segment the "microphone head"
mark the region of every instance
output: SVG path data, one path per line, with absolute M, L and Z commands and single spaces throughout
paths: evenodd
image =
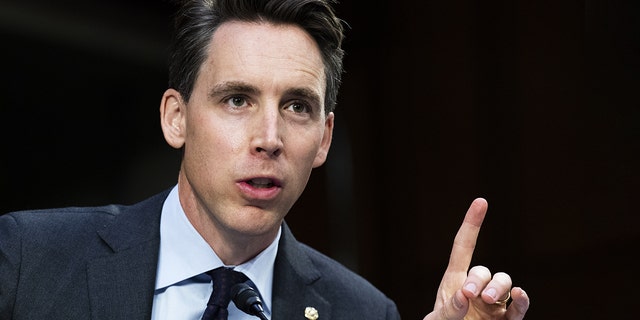
M 257 316 L 260 313 L 264 312 L 261 300 L 258 293 L 250 286 L 245 283 L 238 283 L 231 288 L 231 296 L 232 300 L 238 309 L 248 314 Z

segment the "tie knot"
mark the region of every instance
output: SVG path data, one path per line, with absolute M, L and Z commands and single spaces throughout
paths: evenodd
M 235 271 L 233 269 L 225 267 L 220 267 L 207 272 L 212 278 L 213 290 L 212 294 L 208 303 L 209 306 L 214 305 L 226 309 L 230 301 L 230 292 L 232 287 L 236 284 L 248 281 L 248 278 L 243 273 Z

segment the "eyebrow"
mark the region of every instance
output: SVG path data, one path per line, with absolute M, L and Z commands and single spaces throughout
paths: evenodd
M 209 92 L 209 96 L 210 98 L 240 93 L 251 94 L 251 95 L 260 93 L 260 90 L 256 86 L 240 81 L 228 81 L 215 85 Z M 300 87 L 287 89 L 284 93 L 284 96 L 292 96 L 300 99 L 307 100 L 313 103 L 320 105 L 321 97 L 314 91 L 308 88 Z
M 230 81 L 228 82 L 224 82 L 220 84 L 215 85 L 209 92 L 208 96 L 211 98 L 223 95 L 235 94 L 240 93 L 252 94 L 256 94 L 261 91 L 256 87 L 241 81 Z
M 284 95 L 287 96 L 293 96 L 310 102 L 315 104 L 320 105 L 321 98 L 320 97 L 316 92 L 307 88 L 300 87 L 298 88 L 293 88 L 286 90 Z

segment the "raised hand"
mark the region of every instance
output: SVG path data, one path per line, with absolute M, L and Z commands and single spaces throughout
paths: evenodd
M 488 268 L 479 265 L 469 269 L 480 228 L 487 211 L 488 205 L 485 199 L 478 198 L 473 201 L 455 238 L 448 266 L 440 283 L 434 308 L 423 320 L 516 320 L 523 319 L 530 303 L 529 297 L 520 287 L 512 287 L 512 279 L 507 273 L 499 272 L 492 275 Z

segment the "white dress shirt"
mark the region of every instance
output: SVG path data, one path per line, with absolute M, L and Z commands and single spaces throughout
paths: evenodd
M 171 191 L 163 206 L 161 215 L 160 236 L 160 249 L 152 313 L 152 320 L 200 320 L 205 309 L 212 290 L 211 279 L 205 272 L 224 265 L 220 259 L 190 223 L 187 218 L 180 204 L 177 185 Z M 266 316 L 271 319 L 273 271 L 281 230 L 272 244 L 250 261 L 237 266 L 227 266 L 244 273 L 255 285 L 261 296 Z M 246 314 L 236 308 L 232 301 L 228 306 L 229 320 L 254 320 L 258 318 Z

